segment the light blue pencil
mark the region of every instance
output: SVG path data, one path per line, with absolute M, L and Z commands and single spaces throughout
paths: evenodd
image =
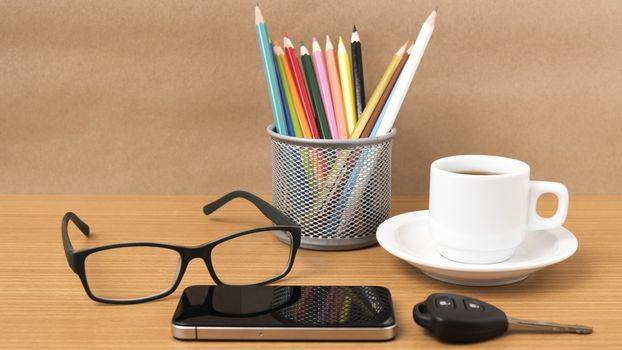
M 255 7 L 255 21 L 257 34 L 264 70 L 266 82 L 269 92 L 270 101 L 272 110 L 277 133 L 283 135 L 287 135 L 287 127 L 285 121 L 284 113 L 279 89 L 269 41 L 266 25 L 260 10 L 258 6 Z
M 378 118 L 371 132 L 370 133 L 370 137 L 374 137 L 378 135 L 377 134 L 379 128 L 386 113 L 388 104 L 388 100 L 389 102 L 393 96 L 395 89 L 393 89 L 390 94 L 388 99 L 383 108 L 381 113 Z
M 365 148 L 361 150 L 355 150 L 350 156 L 350 158 L 346 166 L 348 167 L 345 178 L 341 183 L 345 182 L 345 186 L 337 199 L 337 203 L 333 212 L 334 218 L 339 223 L 337 229 L 338 232 L 344 232 L 347 230 L 347 226 L 350 222 L 346 222 L 345 218 L 352 216 L 353 212 L 346 212 L 346 210 L 352 211 L 360 208 L 360 204 L 358 200 L 362 195 L 362 193 L 367 185 L 368 181 L 364 181 L 360 177 L 362 170 L 369 153 L 369 149 Z M 352 203 L 352 205 L 348 207 L 347 203 Z

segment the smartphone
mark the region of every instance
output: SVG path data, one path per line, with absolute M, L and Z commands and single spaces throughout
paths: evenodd
M 376 286 L 220 286 L 198 285 L 185 288 L 172 320 L 172 329 L 173 337 L 184 340 L 326 340 L 377 341 L 390 340 L 396 336 L 397 326 L 390 293 L 387 288 Z

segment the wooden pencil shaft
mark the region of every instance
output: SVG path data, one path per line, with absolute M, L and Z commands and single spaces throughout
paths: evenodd
M 435 9 L 428 17 L 422 26 L 419 34 L 412 48 L 410 56 L 405 65 L 385 106 L 385 111 L 382 112 L 376 125 L 372 131 L 371 136 L 379 136 L 387 134 L 392 128 L 402 104 L 411 84 L 420 62 L 433 32 L 437 12 Z
M 341 37 L 338 45 L 337 58 L 339 68 L 339 72 L 342 91 L 344 107 L 346 119 L 346 123 L 348 131 L 348 135 L 350 135 L 354 129 L 357 120 L 353 89 L 350 60 L 347 52 L 343 43 L 343 39 Z
M 277 47 L 278 55 L 282 60 L 287 82 L 290 89 L 290 93 L 292 100 L 301 129 L 304 138 L 313 138 L 307 121 L 298 90 L 297 90 L 293 76 L 291 66 L 287 57 L 281 48 Z
M 292 71 L 296 86 L 300 96 L 306 119 L 313 138 L 318 139 L 319 135 L 313 112 L 309 98 L 308 92 L 306 88 L 302 72 L 291 41 L 287 37 L 284 39 L 285 47 L 285 51 L 292 69 Z
M 255 9 L 255 17 L 257 37 L 258 39 L 266 83 L 268 89 L 271 107 L 276 128 L 276 131 L 280 134 L 287 135 L 287 126 L 286 126 L 284 113 L 277 81 L 274 63 L 272 57 L 272 50 L 269 43 L 267 28 L 260 10 L 258 6 Z
M 351 44 L 352 62 L 352 71 L 354 90 L 356 106 L 357 116 L 361 115 L 365 107 L 365 99 L 366 101 L 364 82 L 363 66 L 362 55 L 361 43 L 358 41 L 356 41 Z
M 275 69 L 276 80 L 277 80 L 279 91 L 281 98 L 281 103 L 283 108 L 285 121 L 287 130 L 287 136 L 295 136 L 295 133 L 289 111 L 285 94 L 285 90 L 283 84 L 283 80 L 279 71 L 278 64 L 276 57 L 274 53 L 274 47 L 271 41 L 270 44 L 271 49 L 270 52 L 271 56 Z
M 332 138 L 337 139 L 339 138 L 339 134 L 335 118 L 329 80 L 327 73 L 326 66 L 322 52 L 322 51 L 316 39 L 314 37 L 312 47 L 312 56 L 311 56 L 314 68 L 320 89 L 321 98 Z
M 334 113 L 338 131 L 338 139 L 348 139 L 348 134 L 345 113 L 343 102 L 342 92 L 337 62 L 336 59 L 334 49 L 328 35 L 326 39 L 325 60 L 329 80 Z
M 301 60 L 310 96 L 318 130 L 322 139 L 332 139 L 326 118 L 326 115 L 322 103 L 319 89 L 311 58 L 309 54 L 301 54 Z
M 275 53 L 275 58 L 278 66 L 287 106 L 291 120 L 293 131 L 294 129 L 294 136 L 299 137 L 305 137 L 302 131 L 298 115 L 294 106 L 291 89 L 289 83 L 287 79 L 287 75 L 285 71 L 285 66 L 283 62 L 283 57 L 276 52 Z
M 393 56 L 373 92 L 353 131 L 350 135 L 350 138 L 359 138 L 368 122 L 374 109 L 378 103 L 390 80 L 394 72 L 398 65 L 408 43 L 407 41 Z
M 379 101 L 375 107 L 372 113 L 361 134 L 361 137 L 369 137 L 374 126 L 396 82 L 405 64 L 409 57 L 409 53 L 405 53 L 402 57 L 389 82 Z

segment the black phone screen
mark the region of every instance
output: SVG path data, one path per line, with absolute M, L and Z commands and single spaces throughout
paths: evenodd
M 390 293 L 387 288 L 375 286 L 215 286 L 199 285 L 185 288 L 173 317 L 173 324 L 181 326 L 228 327 L 383 327 L 395 324 L 395 320 Z

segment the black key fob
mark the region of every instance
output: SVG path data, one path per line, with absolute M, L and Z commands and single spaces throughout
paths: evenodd
M 505 333 L 508 328 L 508 320 L 504 312 L 494 306 L 473 298 L 454 294 L 446 294 L 439 293 L 431 295 L 424 301 L 414 306 L 413 316 L 416 323 L 432 332 L 437 339 L 447 342 L 475 342 L 490 339 Z

